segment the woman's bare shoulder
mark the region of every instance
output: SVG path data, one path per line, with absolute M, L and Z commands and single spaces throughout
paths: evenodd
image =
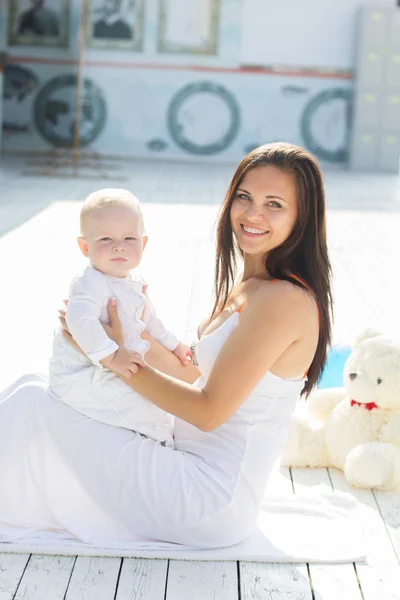
M 289 310 L 299 318 L 318 316 L 318 311 L 316 301 L 311 291 L 303 287 L 286 280 L 274 280 L 272 281 L 264 281 L 252 295 L 248 300 L 246 308 L 249 310 L 254 310 L 260 313 L 260 317 L 264 313 L 269 312 L 273 307 L 277 306 L 281 307 L 283 315 L 285 310 Z

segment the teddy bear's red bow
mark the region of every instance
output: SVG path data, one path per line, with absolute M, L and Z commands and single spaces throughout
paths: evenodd
M 366 403 L 360 403 L 352 399 L 351 402 L 351 406 L 362 406 L 369 411 L 373 410 L 374 408 L 378 408 L 378 407 L 374 402 Z

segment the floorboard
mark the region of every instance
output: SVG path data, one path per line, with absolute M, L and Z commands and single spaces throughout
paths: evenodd
M 14 597 L 19 585 L 19 583 L 29 562 L 30 556 L 23 554 L 0 554 L 0 600 L 12 600 Z
M 238 586 L 237 563 L 233 561 L 226 562 L 194 561 L 170 561 L 166 591 L 166 600 L 205 600 L 229 600 L 236 599 L 238 595 Z
M 134 559 L 123 559 L 115 600 L 165 600 L 165 594 L 168 570 L 168 560 Z
M 66 591 L 75 562 L 75 557 L 67 557 L 34 555 L 30 559 L 24 572 L 15 595 L 15 600 L 64 600 Z

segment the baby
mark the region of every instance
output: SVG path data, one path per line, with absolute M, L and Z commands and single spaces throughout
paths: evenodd
M 185 364 L 191 359 L 190 349 L 169 332 L 156 316 L 155 310 L 147 294 L 144 280 L 129 273 L 139 265 L 147 239 L 144 232 L 143 218 L 138 200 L 128 191 L 121 189 L 103 189 L 89 195 L 82 207 L 80 218 L 81 235 L 77 241 L 83 254 L 89 258 L 90 264 L 71 284 L 66 314 L 66 320 L 70 333 L 85 353 L 81 354 L 65 341 L 60 330 L 55 336 L 52 357 L 50 361 L 49 393 L 56 399 L 65 403 L 86 416 L 108 424 L 131 429 L 173 447 L 173 425 L 171 415 L 152 404 L 131 389 L 118 377 L 116 373 L 129 377 L 144 363 L 143 356 L 150 345 L 139 337 L 144 329 L 154 338 L 170 350 Z M 107 305 L 111 298 L 115 298 L 124 336 L 124 346 L 119 346 L 107 336 L 100 322 L 107 322 Z

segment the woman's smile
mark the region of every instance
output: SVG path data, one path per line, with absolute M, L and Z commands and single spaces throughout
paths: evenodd
M 260 237 L 267 234 L 268 232 L 267 230 L 254 227 L 246 226 L 248 225 L 241 224 L 240 226 L 243 234 L 247 237 L 254 238 Z

